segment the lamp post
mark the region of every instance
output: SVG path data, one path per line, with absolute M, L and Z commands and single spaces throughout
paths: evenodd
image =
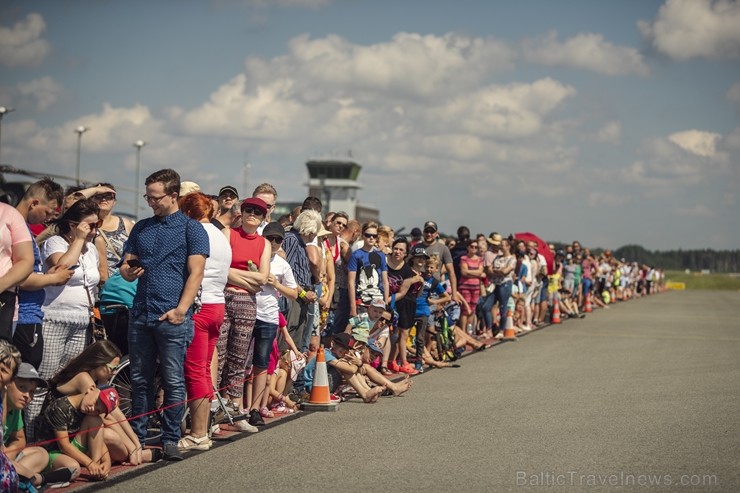
M 137 140 L 133 145 L 136 149 L 136 171 L 134 191 L 135 193 L 135 198 L 134 202 L 135 206 L 134 215 L 137 221 L 139 217 L 139 194 L 140 166 L 140 158 L 141 150 L 146 144 L 146 142 L 142 140 Z
M 1 126 L 2 120 L 5 115 L 6 114 L 14 111 L 14 109 L 12 108 L 7 107 L 3 106 L 0 106 L 0 165 L 2 165 L 1 152 Z
M 79 186 L 81 182 L 80 179 L 80 166 L 81 146 L 82 134 L 90 130 L 88 127 L 83 126 L 79 126 L 74 130 L 78 136 L 77 149 L 76 172 L 76 184 Z

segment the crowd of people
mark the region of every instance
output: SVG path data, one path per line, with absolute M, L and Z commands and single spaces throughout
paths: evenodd
M 273 186 L 264 182 L 243 200 L 234 186 L 223 186 L 217 195 L 206 195 L 195 182 L 182 181 L 176 170 L 164 169 L 147 176 L 145 199 L 153 215 L 136 223 L 114 214 L 117 190 L 110 182 L 65 190 L 50 178 L 32 184 L 16 208 L 0 203 L 0 404 L 5 425 L 0 463 L 0 490 L 13 491 L 21 483 L 28 489 L 72 481 L 81 473 L 94 480 L 107 480 L 112 465 L 181 460 L 186 451 L 211 449 L 213 436 L 224 431 L 255 433 L 276 415 L 295 413 L 310 397 L 318 351 L 324 351 L 332 401 L 357 397 L 367 404 L 411 390 L 410 377 L 431 368 L 449 368 L 465 350 L 483 351 L 500 338 L 511 338 L 549 322 L 553 314 L 582 319 L 591 308 L 658 292 L 664 280 L 661 270 L 615 258 L 609 249 L 596 254 L 576 241 L 562 247 L 527 234 L 474 236 L 462 225 L 454 238 L 443 239 L 434 220 L 412 230 L 410 236 L 396 237 L 393 228 L 372 221 L 361 224 L 342 211 L 324 211 L 320 199 L 310 196 L 291 215 L 272 217 L 279 196 Z M 132 388 L 130 419 L 121 411 L 119 393 L 109 384 L 126 356 Z M 149 416 L 158 409 L 161 446 L 148 446 Z M 186 407 L 189 415 L 186 432 L 181 427 Z

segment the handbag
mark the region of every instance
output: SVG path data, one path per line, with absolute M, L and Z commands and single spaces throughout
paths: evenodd
M 85 285 L 85 290 L 90 304 L 89 308 L 90 312 L 90 320 L 88 328 L 90 329 L 92 335 L 93 341 L 105 340 L 108 339 L 107 333 L 104 325 L 102 319 L 99 308 L 92 300 L 89 290 Z

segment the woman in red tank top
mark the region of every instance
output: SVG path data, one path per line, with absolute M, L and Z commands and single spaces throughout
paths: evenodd
M 256 317 L 256 304 L 255 295 L 267 281 L 269 272 L 271 245 L 256 232 L 267 212 L 267 204 L 259 198 L 248 198 L 241 203 L 242 221 L 241 227 L 234 229 L 225 229 L 224 232 L 232 248 L 232 259 L 225 291 L 225 315 L 217 346 L 219 361 L 220 388 L 227 387 L 225 393 L 231 409 L 238 412 L 244 407 L 249 410 L 251 403 L 242 402 L 246 367 L 249 363 L 249 348 L 252 338 Z M 255 425 L 264 423 L 250 417 L 250 426 L 243 420 L 234 423 L 240 431 L 256 431 Z M 265 388 L 264 382 L 257 388 Z

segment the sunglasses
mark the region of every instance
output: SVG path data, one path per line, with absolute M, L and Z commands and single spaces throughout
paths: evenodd
M 364 233 L 364 237 L 367 238 L 377 238 L 378 236 L 377 232 L 376 234 L 374 234 Z
M 347 223 L 343 222 L 335 221 L 335 224 L 338 226 L 343 228 L 347 226 Z
M 109 370 L 114 371 L 117 369 L 117 366 L 110 363 L 106 363 L 105 365 Z
M 264 237 L 270 242 L 281 243 L 283 242 L 283 238 L 278 236 L 268 236 Z
M 242 209 L 242 213 L 245 215 L 249 215 L 250 214 L 252 215 L 261 217 L 265 215 L 264 211 L 260 209 L 252 207 L 246 207 Z
M 232 194 L 224 194 L 218 197 L 222 200 L 234 200 L 238 199 L 238 197 Z
M 102 219 L 95 222 L 86 223 L 89 225 L 90 229 L 98 229 L 102 226 L 103 222 L 103 220 Z M 81 222 L 70 222 L 70 224 L 81 224 Z
M 432 234 L 436 233 L 436 230 L 429 228 L 430 229 L 426 229 L 422 232 L 425 234 Z
M 97 201 L 112 201 L 116 199 L 116 195 L 112 193 L 106 193 L 102 194 L 94 195 L 92 198 Z

